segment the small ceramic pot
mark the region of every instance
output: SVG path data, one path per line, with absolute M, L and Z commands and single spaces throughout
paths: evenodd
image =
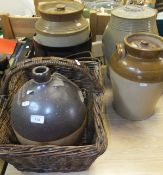
M 113 90 L 113 94 L 114 98 L 113 102 L 116 112 L 122 116 L 128 119 L 135 120 L 142 120 L 147 118 L 151 116 L 154 112 L 156 104 L 163 91 L 163 39 L 156 35 L 144 33 L 138 33 L 127 36 L 124 40 L 124 44 L 118 44 L 115 52 L 112 57 L 110 65 L 110 76 L 112 84 Z
M 42 145 L 46 144 L 65 145 L 72 145 L 76 143 L 80 137 L 85 127 L 86 121 L 86 109 L 83 96 L 81 91 L 78 86 L 61 74 L 55 73 L 51 75 L 48 67 L 44 66 L 40 66 L 33 68 L 32 73 L 33 78 L 25 83 L 18 91 L 14 97 L 11 107 L 11 120 L 12 126 L 17 137 L 21 144 L 32 144 Z
M 57 47 L 61 48 L 74 46 L 86 42 L 89 38 L 90 33 L 90 29 L 88 21 L 82 16 L 83 8 L 84 10 L 84 5 L 78 2 L 72 1 L 67 1 L 61 0 L 59 1 L 50 2 L 48 3 L 44 3 L 39 6 L 39 10 L 41 17 L 36 23 L 35 25 L 36 31 L 36 36 L 34 36 L 34 40 L 38 43 L 44 46 L 51 47 Z
M 112 55 L 115 50 L 116 46 L 116 43 L 121 42 L 123 42 L 124 37 L 129 34 L 131 33 L 142 32 L 148 32 L 156 34 L 158 34 L 158 32 L 156 22 L 156 17 L 157 11 L 151 8 L 142 6 L 132 5 L 128 5 L 124 6 L 118 7 L 112 10 L 110 20 L 105 30 L 103 37 L 103 50 L 104 56 L 106 63 L 107 64 Z

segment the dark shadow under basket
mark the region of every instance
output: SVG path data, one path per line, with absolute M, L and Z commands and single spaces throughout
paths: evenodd
M 15 66 L 11 68 L 4 78 L 2 85 L 2 93 L 0 101 L 0 108 L 1 106 L 0 114 L 0 158 L 15 166 L 18 170 L 22 171 L 35 172 L 69 172 L 82 171 L 88 169 L 98 156 L 99 156 L 106 150 L 107 146 L 107 138 L 105 130 L 103 123 L 102 114 L 102 105 L 103 97 L 102 88 L 100 84 L 100 72 L 98 62 L 92 61 L 82 62 L 77 62 L 73 60 L 68 60 L 60 58 L 52 57 L 45 57 L 43 58 L 35 58 L 22 62 Z M 18 143 L 10 124 L 9 119 L 10 121 L 10 107 L 13 96 L 17 91 L 24 83 L 30 79 L 30 75 L 29 73 L 32 68 L 39 65 L 46 65 L 50 67 L 51 71 L 56 71 L 66 76 L 78 85 L 83 91 L 85 95 L 85 102 L 87 105 L 87 109 L 88 117 L 87 126 L 84 132 L 83 136 L 81 140 L 77 145 L 73 146 L 65 146 L 45 145 L 41 146 L 31 145 L 21 145 Z M 1 125 L 2 121 L 4 125 Z

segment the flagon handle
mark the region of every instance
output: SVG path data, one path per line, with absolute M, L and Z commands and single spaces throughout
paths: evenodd
M 25 61 L 20 62 L 16 65 L 10 68 L 8 73 L 7 73 L 3 79 L 3 82 L 1 88 L 1 95 L 8 95 L 8 89 L 9 83 L 12 77 L 17 73 L 24 70 L 38 66 L 54 66 L 55 69 L 55 66 L 65 67 L 65 69 L 68 68 L 66 69 L 70 68 L 76 71 L 80 71 L 90 82 L 88 89 L 89 90 L 90 90 L 93 92 L 102 92 L 103 90 L 103 89 L 99 81 L 96 76 L 91 75 L 88 68 L 82 63 L 76 60 L 70 60 L 62 58 L 56 57 L 36 57 L 34 58 L 25 60 Z

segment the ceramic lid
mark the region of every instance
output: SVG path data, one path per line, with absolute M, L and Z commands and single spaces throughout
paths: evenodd
M 156 35 L 145 33 L 137 33 L 125 37 L 124 40 L 125 46 L 127 50 L 131 55 L 139 57 L 148 58 L 157 58 L 159 55 L 161 51 L 162 53 L 163 47 L 163 39 L 160 37 Z
M 147 33 L 136 33 L 125 37 L 124 42 L 123 44 L 117 44 L 117 48 L 115 53 L 113 55 L 110 63 L 113 70 L 120 75 L 125 78 L 134 81 L 139 82 L 152 83 L 163 82 L 163 38 L 159 36 L 153 34 Z
M 58 0 L 60 1 L 55 1 L 46 3 L 42 3 L 38 8 L 41 15 L 45 20 L 55 21 L 66 20 L 70 20 L 80 16 L 84 8 L 84 5 L 78 2 L 74 1 L 70 1 Z
M 130 19 L 141 19 L 150 18 L 156 15 L 157 14 L 157 10 L 147 7 L 143 6 L 135 5 L 127 5 L 119 7 L 118 7 L 112 10 L 111 14 L 118 17 Z

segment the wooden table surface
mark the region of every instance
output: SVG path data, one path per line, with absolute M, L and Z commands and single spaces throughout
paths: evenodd
M 108 147 L 105 153 L 96 160 L 90 168 L 89 170 L 83 172 L 75 173 L 69 173 L 66 175 L 163 175 L 163 95 L 160 99 L 156 107 L 155 114 L 150 118 L 146 120 L 142 121 L 135 122 L 127 120 L 122 118 L 116 114 L 112 107 L 112 92 L 110 89 L 106 91 L 105 96 L 107 109 L 105 123 L 107 127 L 108 138 L 109 142 Z M 36 173 L 31 173 L 21 172 L 17 171 L 12 165 L 8 165 L 5 175 L 40 175 Z M 48 175 L 63 175 L 63 173 L 49 173 Z M 41 175 L 46 175 L 45 173 Z

